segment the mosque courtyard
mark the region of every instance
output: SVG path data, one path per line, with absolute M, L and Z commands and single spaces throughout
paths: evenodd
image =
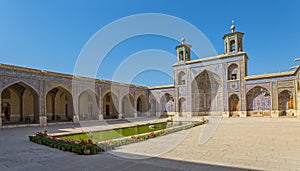
M 184 170 L 230 170 L 234 169 L 239 170 L 296 170 L 300 168 L 300 138 L 298 135 L 300 131 L 299 118 L 277 118 L 255 117 L 249 117 L 247 118 L 222 118 L 220 123 L 215 131 L 207 142 L 203 144 L 198 143 L 201 132 L 207 125 L 203 125 L 187 130 L 178 132 L 164 136 L 141 142 L 119 147 L 114 150 L 107 152 L 102 152 L 96 155 L 85 156 L 59 150 L 30 142 L 27 136 L 37 131 L 41 131 L 44 127 L 34 127 L 2 129 L 0 132 L 0 170 L 68 170 L 72 169 L 79 170 Z M 55 125 L 47 127 L 49 132 L 59 132 L 61 129 L 81 127 L 79 124 L 66 124 L 62 125 Z M 114 125 L 123 124 L 122 121 L 110 121 L 109 124 Z

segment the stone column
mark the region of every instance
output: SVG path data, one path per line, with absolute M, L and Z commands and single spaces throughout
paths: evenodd
M 298 109 L 294 112 L 296 112 L 297 119 L 298 118 L 300 117 L 300 110 Z
M 0 98 L 0 105 L 1 103 L 0 112 L 0 129 L 2 126 L 2 115 L 3 117 L 2 112 L 2 99 Z M 2 91 L 0 91 L 0 96 L 2 95 Z
M 118 101 L 119 103 L 118 107 L 120 108 L 118 108 L 119 112 L 118 110 L 119 114 L 119 119 L 122 119 L 123 118 L 123 114 L 122 111 L 123 113 L 122 108 L 122 104 L 123 106 L 122 102 L 122 98 L 119 97 Z
M 247 111 L 239 111 L 238 114 L 239 112 L 239 116 L 244 118 L 247 117 Z
M 134 118 L 137 118 L 138 114 L 137 113 L 137 100 L 135 98 L 134 105 Z
M 279 117 L 279 111 L 277 110 L 272 110 L 271 113 L 271 117 Z
M 45 105 L 46 107 L 46 102 L 45 97 L 46 99 L 45 92 L 45 85 L 44 81 L 40 81 L 40 85 L 39 96 L 38 94 L 39 98 L 39 122 L 40 126 L 47 126 L 47 118 L 46 113 L 45 109 L 46 111 Z
M 72 88 L 76 90 L 73 90 L 73 97 L 74 95 L 73 100 L 73 104 L 74 108 L 75 112 L 74 110 L 73 121 L 75 123 L 79 123 L 79 117 L 78 113 L 79 115 L 79 111 L 78 98 L 77 87 L 74 87 Z
M 98 105 L 99 103 L 98 107 L 99 105 L 99 120 L 102 121 L 104 120 L 103 115 L 103 109 L 102 111 L 103 105 L 102 107 L 103 103 L 102 98 L 102 94 L 101 87 L 99 87 L 99 96 L 97 97 L 99 97 L 98 101 L 99 101 Z
M 229 117 L 230 116 L 229 111 L 226 111 L 222 113 L 222 116 L 225 117 Z

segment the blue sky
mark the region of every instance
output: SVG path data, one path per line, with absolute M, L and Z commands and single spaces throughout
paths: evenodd
M 0 63 L 8 64 L 72 74 L 77 58 L 87 41 L 99 30 L 111 22 L 130 15 L 145 13 L 159 13 L 171 15 L 185 20 L 200 29 L 210 41 L 218 53 L 223 53 L 223 35 L 230 31 L 231 19 L 235 19 L 236 30 L 245 33 L 244 42 L 244 51 L 249 55 L 248 68 L 248 75 L 271 73 L 282 71 L 288 71 L 289 67 L 296 65 L 293 59 L 300 56 L 300 9 L 300 1 L 258 0 L 227 0 L 211 1 L 189 0 L 185 1 L 179 0 L 168 1 L 158 0 L 109 0 L 105 1 L 63 0 L 47 0 L 43 1 L 35 0 L 0 0 Z M 111 80 L 115 69 L 129 56 L 139 51 L 149 49 L 160 49 L 175 54 L 175 47 L 180 42 L 159 36 L 144 35 L 132 38 L 123 42 L 117 46 L 107 55 L 98 72 L 97 77 L 101 79 Z M 158 71 L 151 70 L 138 74 L 131 82 L 142 85 L 155 85 L 172 84 L 172 78 L 164 73 Z

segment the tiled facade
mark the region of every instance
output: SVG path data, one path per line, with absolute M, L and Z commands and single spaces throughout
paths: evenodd
M 275 117 L 284 116 L 297 117 L 300 104 L 299 67 L 294 71 L 280 73 L 251 76 L 247 76 L 247 64 L 248 56 L 243 50 L 243 33 L 234 31 L 234 26 L 232 32 L 224 36 L 224 53 L 220 55 L 196 60 L 191 60 L 190 54 L 191 46 L 182 41 L 182 44 L 176 47 L 178 59 L 177 63 L 173 65 L 174 72 L 174 85 L 150 87 L 130 85 L 113 82 L 81 77 L 8 65 L 0 64 L 0 81 L 2 124 L 11 123 L 37 122 L 44 126 L 47 122 L 54 122 L 62 120 L 77 122 L 83 120 L 96 120 L 139 117 L 149 117 L 154 116 L 159 117 L 163 115 L 172 114 L 178 117 L 183 116 L 191 117 L 195 116 L 210 115 L 227 117 L 234 116 L 244 117 L 251 116 L 264 116 Z

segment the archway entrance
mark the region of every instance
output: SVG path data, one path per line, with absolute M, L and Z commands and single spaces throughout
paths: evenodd
M 133 118 L 134 116 L 134 99 L 132 95 L 128 94 L 129 95 L 124 96 L 122 100 L 122 113 L 124 118 Z
M 167 113 L 172 112 L 174 112 L 174 100 L 173 96 L 168 93 L 166 93 L 161 97 L 160 101 L 161 109 L 161 115 L 167 115 Z
M 118 112 L 119 101 L 117 97 L 114 93 L 110 92 L 107 92 L 103 98 L 103 118 L 106 119 L 118 119 L 119 117 L 119 110 Z
M 9 86 L 2 91 L 1 96 L 1 101 L 3 124 L 7 124 L 14 123 L 14 124 L 21 123 L 38 123 L 39 121 L 38 95 L 36 91 L 32 88 L 26 84 L 22 82 L 20 82 Z
M 49 91 L 46 96 L 46 111 L 47 119 L 49 122 L 54 121 L 72 121 L 74 112 L 73 103 L 73 99 L 71 93 L 70 93 L 65 89 L 59 86 L 59 87 L 54 88 Z
M 296 116 L 293 109 L 294 109 L 294 98 L 292 92 L 287 90 L 285 90 L 280 93 L 279 92 L 278 99 L 278 104 L 279 112 L 279 116 Z
M 86 90 L 82 92 L 79 97 L 79 118 L 81 120 L 99 120 L 99 113 L 100 115 L 98 104 L 98 98 L 96 94 L 92 91 L 90 90 Z
M 270 110 L 271 109 L 270 106 L 271 105 L 270 100 L 270 94 L 268 90 L 267 89 L 260 86 L 256 86 L 248 91 L 246 95 L 247 107 L 247 115 L 250 116 L 269 116 L 271 115 Z
M 239 98 L 236 94 L 232 94 L 229 98 L 229 116 L 233 116 L 234 117 L 239 116 L 238 112 L 239 108 Z
M 147 98 L 143 95 L 142 95 L 138 97 L 137 100 L 136 107 L 137 115 L 138 117 L 147 116 L 148 106 L 149 106 L 147 100 Z
M 192 83 L 192 109 L 193 115 L 217 115 L 221 110 L 222 112 L 222 95 L 221 90 L 222 85 L 221 84 L 220 77 L 214 73 L 206 70 L 202 71 L 198 76 L 196 76 Z

